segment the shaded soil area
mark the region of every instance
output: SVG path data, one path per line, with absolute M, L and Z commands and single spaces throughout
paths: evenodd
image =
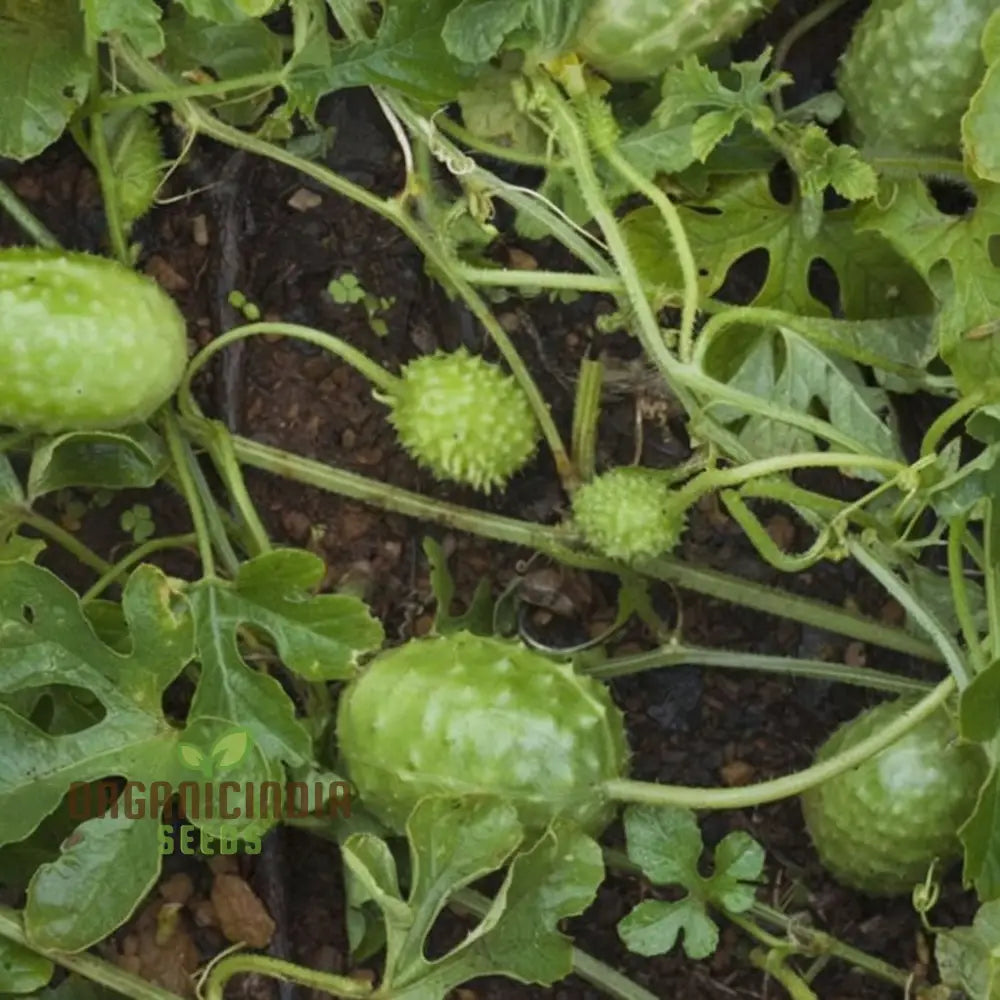
M 461 345 L 496 357 L 481 328 L 428 278 L 418 251 L 391 224 L 289 172 L 201 142 L 169 189 L 179 200 L 156 209 L 133 233 L 142 248 L 140 264 L 178 299 L 199 346 L 243 320 L 228 298 L 237 289 L 269 320 L 300 323 L 336 333 L 392 371 L 420 354 Z M 431 526 L 264 474 L 249 473 L 250 492 L 275 542 L 306 547 L 325 558 L 328 588 L 350 586 L 368 600 L 393 643 L 428 630 L 434 605 L 422 540 L 434 536 L 448 551 L 460 596 L 486 576 L 498 593 L 519 575 L 529 581 L 526 627 L 556 644 L 574 643 L 614 619 L 614 580 L 559 569 L 520 551 Z M 543 522 L 557 521 L 565 503 L 549 457 L 543 452 L 503 495 L 488 498 L 435 483 L 401 451 L 368 382 L 343 362 L 291 339 L 264 335 L 232 349 L 197 381 L 201 406 L 236 433 L 385 482 L 474 507 Z M 876 696 L 828 684 L 682 666 L 615 681 L 614 696 L 627 714 L 636 778 L 691 785 L 740 785 L 806 767 L 822 737 Z M 221 875 L 238 875 L 265 904 L 276 924 L 270 952 L 328 971 L 348 971 L 342 883 L 335 846 L 289 828 L 270 835 L 262 855 L 234 862 L 170 859 L 157 898 L 181 900 L 198 961 L 225 946 L 213 893 Z M 837 887 L 816 863 L 796 801 L 701 818 L 708 845 L 735 829 L 747 830 L 766 847 L 768 862 L 761 898 L 917 975 L 927 966 L 929 947 L 908 901 L 868 900 Z M 633 876 L 610 876 L 592 908 L 569 927 L 578 945 L 662 997 L 696 1000 L 782 995 L 746 958 L 752 943 L 736 927 L 725 926 L 716 956 L 698 963 L 677 955 L 646 960 L 629 954 L 617 938 L 616 923 L 638 902 L 656 891 Z M 682 623 L 685 641 L 714 647 L 827 659 L 924 675 L 921 665 L 828 634 L 663 586 L 654 596 L 665 621 Z M 685 457 L 687 445 L 676 411 L 642 367 L 635 342 L 620 334 L 598 340 L 613 375 L 600 424 L 599 467 L 640 458 L 648 465 L 669 466 Z M 506 298 L 495 309 L 545 392 L 561 431 L 568 435 L 576 369 L 595 339 L 595 320 L 610 304 L 591 295 L 569 304 Z M 93 174 L 66 143 L 24 168 L 2 174 L 68 248 L 100 250 L 103 219 Z M 398 187 L 403 170 L 391 135 L 365 93 L 348 92 L 328 101 L 323 122 L 337 129 L 328 164 L 353 180 L 385 193 Z M 148 504 L 159 533 L 189 530 L 184 507 L 173 494 L 125 494 L 100 508 L 65 495 L 50 502 L 50 513 L 104 554 L 127 541 L 119 516 L 135 502 Z M 679 554 L 686 560 L 778 587 L 790 583 L 757 559 L 736 526 L 711 504 L 698 507 Z M 902 610 L 850 565 L 828 565 L 794 578 L 795 589 L 897 624 Z M 881 1000 L 901 993 L 833 961 L 814 980 L 822 1000 Z M 560 1000 L 590 1000 L 601 994 L 572 977 L 549 990 L 499 980 L 470 983 L 461 1000 L 554 996 Z M 847 12 L 822 45 L 797 48 L 788 69 L 815 88 L 850 24 Z M 135 967 L 152 919 L 147 913 L 125 928 L 107 949 Z M 327 285 L 350 274 L 379 302 L 375 327 L 364 303 L 336 303 Z M 500 259 L 567 265 L 552 247 L 510 241 L 496 249 Z M 769 531 L 789 550 L 809 544 L 805 530 L 782 512 L 765 513 Z M 776 38 L 796 17 L 790 4 L 742 43 L 754 55 L 763 37 Z M 313 994 L 237 980 L 228 996 L 300 998 Z M 968 918 L 971 901 L 952 887 L 934 916 L 937 924 Z M 619 636 L 617 653 L 650 648 L 654 639 L 638 625 Z M 166 568 L 180 576 L 198 572 L 193 552 L 166 556 Z M 50 564 L 73 583 L 86 581 L 78 566 L 55 553 Z M 456 938 L 463 924 L 445 914 L 439 945 Z M 10 222 L 0 218 L 0 244 L 18 241 Z M 183 965 L 191 954 L 160 961 Z

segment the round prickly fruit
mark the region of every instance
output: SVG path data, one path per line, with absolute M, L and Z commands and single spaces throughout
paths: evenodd
M 611 558 L 629 561 L 642 557 L 652 557 L 670 551 L 677 543 L 684 527 L 684 515 L 671 505 L 671 494 L 661 477 L 649 470 L 636 467 L 619 467 L 604 473 L 578 489 L 574 495 L 572 504 L 574 519 L 588 545 Z
M 986 69 L 979 38 L 997 0 L 875 0 L 860 20 L 839 66 L 837 83 L 855 139 L 879 152 L 957 151 L 960 141 L 960 122 Z
M 390 418 L 405 449 L 438 478 L 456 481 L 486 492 L 502 485 L 527 463 L 536 448 L 540 432 L 525 394 L 511 376 L 462 348 L 454 353 L 440 352 L 411 361 L 401 372 L 399 384 L 389 401 L 392 407 Z
M 844 886 L 870 894 L 887 896 L 908 893 L 924 876 L 934 858 L 950 863 L 961 854 L 957 831 L 971 813 L 986 772 L 984 756 L 977 745 L 960 744 L 950 717 L 943 709 L 917 725 L 884 751 L 860 765 L 803 794 L 802 803 L 806 824 L 822 863 Z M 824 761 L 883 729 L 914 704 L 915 699 L 905 698 L 875 706 L 839 728 L 820 749 L 816 760 Z
M 0 425 L 51 432 L 69 429 L 110 429 L 145 419 L 174 392 L 183 374 L 187 358 L 185 321 L 174 303 L 153 281 L 109 259 L 86 254 L 24 248 L 0 250 Z
M 415 639 L 376 658 L 343 692 L 338 709 L 337 736 L 344 765 L 365 806 L 394 831 L 402 832 L 412 808 L 426 795 L 492 795 L 514 804 L 527 830 L 540 831 L 558 817 L 567 817 L 595 836 L 614 816 L 614 806 L 601 793 L 602 782 L 625 775 L 627 750 L 622 716 L 601 682 L 576 674 L 570 665 L 557 663 L 514 642 L 462 632 L 447 637 Z
M 574 47 L 589 63 L 612 80 L 640 80 L 658 75 L 686 56 L 704 52 L 736 37 L 757 18 L 776 5 L 777 0 L 595 0 L 587 9 L 578 29 Z

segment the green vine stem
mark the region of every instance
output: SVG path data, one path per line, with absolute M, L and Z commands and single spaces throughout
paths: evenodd
M 454 269 L 452 259 L 440 246 L 436 235 L 428 232 L 407 213 L 401 201 L 383 199 L 324 166 L 302 158 L 255 136 L 227 125 L 193 102 L 176 100 L 173 108 L 189 128 L 234 148 L 241 149 L 289 167 L 315 179 L 333 191 L 353 200 L 396 225 L 422 252 L 429 263 L 439 271 L 441 277 L 465 303 L 493 340 L 527 397 L 552 453 L 560 479 L 569 491 L 576 485 L 576 476 L 550 411 L 538 387 L 506 332 L 476 290 Z M 115 51 L 141 81 L 154 87 L 168 88 L 171 81 L 153 65 L 135 53 L 126 44 L 119 44 Z
M 286 80 L 282 72 L 269 71 L 198 84 L 174 86 L 157 91 L 151 90 L 128 94 L 102 95 L 92 106 L 94 111 L 103 112 L 120 110 L 182 100 L 190 100 L 203 97 L 224 96 L 243 90 L 262 92 L 280 85 Z M 247 99 L 253 95 L 241 95 L 241 99 Z
M 568 565 L 618 574 L 625 568 L 614 561 L 575 549 L 576 539 L 566 528 L 545 526 L 451 504 L 277 449 L 239 436 L 233 436 L 233 454 L 243 464 L 397 513 L 531 549 L 537 549 Z M 809 625 L 926 660 L 941 661 L 937 648 L 903 631 L 820 601 L 801 597 L 779 589 L 739 579 L 715 570 L 693 566 L 665 556 L 635 567 L 649 576 L 694 592 Z M 192 439 L 206 444 L 213 432 L 203 418 L 183 419 L 182 425 Z
M 184 441 L 180 433 L 176 418 L 168 410 L 164 416 L 163 425 L 165 436 L 177 479 L 191 515 L 204 577 L 210 578 L 215 576 L 215 560 L 205 511 L 200 500 L 198 490 L 190 469 Z
M 678 350 L 682 362 L 690 362 L 692 353 L 694 330 L 699 301 L 699 286 L 697 266 L 677 209 L 663 191 L 640 174 L 621 154 L 613 144 L 606 144 L 599 150 L 611 167 L 628 183 L 647 198 L 658 210 L 666 225 L 680 264 L 683 281 L 683 294 L 680 335 Z
M 454 144 L 435 124 L 435 119 L 427 118 L 413 109 L 409 102 L 396 93 L 372 88 L 415 136 L 428 144 L 432 153 L 470 192 L 495 194 L 514 208 L 541 224 L 545 230 L 598 276 L 616 277 L 612 266 L 592 244 L 590 234 L 576 225 L 534 189 L 508 183 L 486 169 Z M 370 27 L 363 24 L 357 7 L 352 6 L 352 0 L 328 0 L 335 17 L 346 37 L 353 41 L 362 41 L 370 37 Z
M 7 184 L 0 180 L 0 208 L 6 211 L 26 235 L 38 246 L 49 249 L 60 249 L 60 243 L 56 238 L 31 212 L 17 195 Z
M 36 946 L 25 933 L 23 917 L 21 912 L 0 904 L 0 937 L 27 948 L 72 972 L 101 985 L 132 1000 L 181 1000 L 178 996 L 89 953 L 66 953 Z
M 781 472 L 810 468 L 865 469 L 897 476 L 908 471 L 908 467 L 897 460 L 873 455 L 859 455 L 854 453 L 816 452 L 776 456 L 749 462 L 733 468 L 719 469 L 707 469 L 697 475 L 673 494 L 672 501 L 682 510 L 691 506 L 706 494 L 722 489 L 738 486 L 750 480 L 772 476 Z
M 164 550 L 178 548 L 189 548 L 197 543 L 197 534 L 191 533 L 154 538 L 135 548 L 106 571 L 80 598 L 81 604 L 86 604 L 97 598 L 110 586 L 120 579 L 134 566 L 143 561 L 153 554 Z
M 575 173 L 585 203 L 604 234 L 617 270 L 628 292 L 628 298 L 636 317 L 636 334 L 644 350 L 676 395 L 696 426 L 704 417 L 692 393 L 699 393 L 713 405 L 730 405 L 746 413 L 754 413 L 798 427 L 847 451 L 864 452 L 864 448 L 849 436 L 823 420 L 733 388 L 710 377 L 697 365 L 697 349 L 694 363 L 683 363 L 673 356 L 667 347 L 652 309 L 644 294 L 644 288 L 615 215 L 605 201 L 590 155 L 587 143 L 575 114 L 552 81 L 542 81 L 540 85 L 548 99 L 551 111 Z M 733 308 L 712 317 L 721 325 L 730 315 L 741 311 Z
M 33 510 L 26 508 L 17 512 L 18 522 L 35 530 L 58 544 L 69 552 L 80 562 L 101 574 L 106 573 L 112 565 L 100 556 L 69 532 L 47 517 Z
M 988 655 L 991 662 L 1000 657 L 1000 564 L 1000 512 L 993 497 L 987 497 L 985 513 L 983 519 L 983 543 L 985 552 L 984 567 L 984 584 L 987 612 L 987 619 L 990 624 L 987 641 L 989 647 Z
M 904 364 L 893 362 L 860 343 L 846 343 L 824 331 L 818 317 L 807 317 L 768 307 L 750 306 L 733 306 L 711 316 L 701 329 L 695 346 L 692 363 L 703 370 L 709 349 L 724 331 L 737 324 L 745 324 L 757 327 L 788 327 L 817 347 L 835 354 L 849 357 L 856 362 L 904 377 L 914 378 L 923 374 L 918 370 Z
M 714 810 L 749 808 L 796 796 L 863 763 L 889 746 L 922 721 L 940 709 L 955 692 L 955 677 L 949 676 L 884 729 L 830 758 L 798 772 L 747 786 L 731 788 L 699 788 L 666 785 L 629 779 L 616 779 L 605 782 L 600 790 L 611 801 L 658 806 L 678 806 L 696 810 Z
M 972 676 L 963 654 L 949 631 L 895 574 L 888 564 L 869 547 L 857 539 L 848 539 L 847 544 L 848 550 L 857 562 L 884 587 L 887 592 L 900 603 L 914 621 L 928 634 L 940 651 L 958 687 L 963 689 L 971 682 Z
M 448 140 L 436 127 L 433 121 L 415 111 L 398 94 L 386 93 L 381 97 L 404 124 L 411 135 L 427 146 L 431 154 L 462 186 L 471 202 L 497 197 L 534 222 L 562 245 L 595 275 L 601 278 L 615 279 L 616 275 L 611 264 L 601 252 L 603 248 L 597 238 L 574 222 L 548 199 L 533 188 L 512 184 L 496 176 Z M 452 262 L 459 267 L 466 265 L 456 259 Z
M 201 464 L 187 440 L 183 440 L 184 453 L 205 515 L 210 538 L 215 551 L 230 576 L 236 576 L 241 561 L 234 548 L 232 538 L 238 538 L 237 526 L 231 517 L 219 507 Z
M 805 925 L 764 903 L 755 902 L 749 912 L 760 921 L 781 929 L 787 934 L 799 952 L 813 957 L 830 956 L 840 959 L 876 977 L 904 989 L 910 984 L 910 975 L 906 972 L 841 941 L 830 934 Z
M 818 996 L 800 976 L 786 964 L 786 952 L 779 950 L 766 950 L 760 947 L 751 949 L 748 957 L 750 962 L 781 985 L 792 1000 L 821 1000 Z M 741 926 L 747 922 L 737 920 L 735 916 L 730 918 Z
M 325 333 L 303 325 L 278 322 L 256 322 L 235 328 L 215 338 L 203 347 L 190 361 L 178 391 L 178 401 L 182 413 L 200 415 L 200 411 L 193 397 L 191 384 L 194 377 L 212 357 L 236 341 L 259 335 L 278 335 L 290 337 L 312 344 L 330 352 L 351 365 L 387 395 L 395 394 L 400 379 L 384 369 L 362 352 L 334 335 Z
M 575 398 L 571 436 L 571 456 L 578 474 L 583 482 L 589 481 L 595 473 L 595 463 L 597 427 L 600 415 L 604 365 L 599 361 L 584 357 L 581 361 Z
M 626 289 L 620 278 L 585 273 L 538 270 L 525 270 L 477 267 L 457 262 L 454 269 L 473 285 L 508 288 L 522 288 L 543 290 L 566 290 L 620 295 Z
M 101 190 L 110 243 L 115 256 L 124 266 L 131 266 L 121 215 L 116 178 L 111 163 L 103 123 L 103 114 L 98 110 L 93 110 L 89 117 L 89 149 L 84 149 L 96 169 Z M 85 48 L 92 67 L 92 89 L 95 94 L 100 91 L 101 74 L 98 45 L 101 34 L 99 24 L 97 0 L 83 0 L 85 35 Z
M 214 425 L 216 433 L 209 440 L 207 448 L 222 479 L 230 497 L 239 513 L 255 555 L 270 552 L 273 547 L 266 529 L 251 499 L 240 467 L 232 450 L 232 439 L 227 429 L 222 423 Z
M 813 542 L 804 552 L 791 554 L 779 548 L 764 526 L 743 501 L 739 494 L 732 490 L 723 490 L 720 494 L 721 501 L 730 515 L 746 536 L 757 552 L 768 564 L 785 573 L 797 573 L 805 570 L 827 557 L 831 539 L 831 531 L 829 527 L 821 529 Z
M 221 959 L 213 965 L 201 992 L 202 1000 L 224 1000 L 225 985 L 233 976 L 241 974 L 255 974 L 284 981 L 344 998 L 368 998 L 376 995 L 371 985 L 366 982 L 343 976 L 311 969 L 286 961 L 259 954 L 235 954 Z
M 772 59 L 772 72 L 778 72 L 782 70 L 791 49 L 797 41 L 820 24 L 843 6 L 846 0 L 824 0 L 816 8 L 797 20 L 785 33 L 775 47 Z M 770 94 L 772 106 L 779 115 L 784 113 L 784 102 L 779 89 Z
M 434 119 L 441 130 L 465 145 L 487 156 L 522 165 L 550 169 L 559 166 L 558 162 L 543 153 L 534 153 L 505 146 L 484 139 L 473 134 L 467 128 L 442 113 Z
M 680 364 L 669 351 L 616 218 L 604 197 L 584 134 L 575 112 L 569 105 L 554 82 L 540 78 L 538 84 L 547 101 L 548 107 L 577 179 L 585 204 L 604 235 L 617 270 L 626 289 L 637 320 L 637 334 L 644 349 L 690 414 L 696 412 L 694 402 L 681 384 L 678 376 Z
M 698 665 L 717 668 L 758 671 L 846 684 L 898 694 L 926 694 L 933 686 L 925 682 L 874 669 L 851 667 L 840 663 L 719 649 L 676 643 L 646 652 L 617 657 L 596 665 L 580 668 L 580 672 L 602 680 L 631 675 L 646 670 L 685 665 Z
M 922 458 L 933 457 L 941 441 L 950 428 L 962 418 L 976 410 L 997 393 L 997 386 L 991 383 L 959 399 L 938 416 L 926 431 L 921 444 L 920 454 Z
M 948 573 L 955 610 L 965 645 L 966 652 L 974 673 L 980 673 L 985 669 L 986 665 L 983 655 L 978 628 L 974 620 L 970 605 L 964 563 L 964 539 L 966 534 L 968 515 L 959 515 L 949 520 L 948 527 L 947 557 Z

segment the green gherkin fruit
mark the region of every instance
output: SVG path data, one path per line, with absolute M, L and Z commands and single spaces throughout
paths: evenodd
M 525 394 L 511 376 L 462 348 L 454 353 L 439 352 L 410 362 L 401 373 L 399 383 L 386 401 L 392 406 L 391 421 L 404 448 L 439 479 L 457 481 L 488 493 L 495 487 L 500 487 L 533 456 L 539 437 L 539 429 Z
M 176 389 L 187 363 L 186 323 L 175 303 L 154 281 L 110 259 L 84 254 L 29 248 L 11 248 L 0 251 L 0 425 L 43 431 L 112 429 L 147 419 Z
M 639 80 L 657 76 L 685 57 L 706 52 L 738 36 L 755 20 L 777 5 L 777 0 L 594 0 L 583 15 L 573 47 L 595 68 L 613 80 Z
M 889 153 L 926 152 L 955 153 L 960 146 L 960 122 L 986 70 L 979 40 L 988 18 L 996 6 L 996 0 L 875 0 L 860 20 L 839 66 L 837 83 L 855 139 L 870 150 Z
M 675 546 L 684 528 L 684 516 L 671 504 L 671 494 L 662 477 L 649 470 L 636 467 L 619 467 L 604 473 L 578 489 L 572 502 L 574 520 L 589 546 L 609 557 L 626 561 L 663 554 Z
M 936 857 L 947 864 L 960 856 L 959 828 L 972 812 L 986 772 L 986 762 L 979 746 L 960 743 L 948 713 L 942 710 L 917 725 L 884 751 L 860 765 L 802 794 L 802 805 L 806 824 L 822 864 L 842 885 L 873 895 L 889 896 L 909 893 Z M 884 729 L 917 701 L 908 697 L 875 706 L 839 728 L 820 749 L 816 760 L 824 761 Z
M 461 632 L 446 637 L 415 639 L 376 658 L 342 693 L 338 710 L 337 735 L 343 764 L 364 805 L 390 828 L 401 833 L 412 808 L 427 795 L 489 795 L 513 804 L 528 831 L 541 831 L 557 817 L 568 818 L 596 836 L 614 816 L 615 806 L 600 793 L 603 782 L 624 776 L 628 754 L 622 716 L 601 682 L 576 674 L 570 665 L 554 662 L 515 642 Z

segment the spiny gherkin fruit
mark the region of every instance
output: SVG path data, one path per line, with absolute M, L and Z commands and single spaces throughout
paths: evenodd
M 837 82 L 854 138 L 872 151 L 902 153 L 924 151 L 957 152 L 960 142 L 960 122 L 987 68 L 979 41 L 987 20 L 996 7 L 996 0 L 875 0 L 859 21 L 838 69 Z
M 636 467 L 618 467 L 598 476 L 577 490 L 572 501 L 574 521 L 588 545 L 611 558 L 627 561 L 659 555 L 669 551 L 675 546 L 684 528 L 684 515 L 671 502 L 671 494 L 662 477 L 650 470 Z
M 931 861 L 952 862 L 960 855 L 959 828 L 971 814 L 986 773 L 986 762 L 980 746 L 960 743 L 952 720 L 944 709 L 919 723 L 886 749 L 858 766 L 804 793 L 801 798 L 805 822 L 823 866 L 844 886 L 873 895 L 888 896 L 908 893 L 923 878 Z M 915 703 L 916 698 L 906 697 L 876 705 L 839 728 L 819 749 L 817 761 L 826 760 L 884 729 Z
M 528 401 L 513 377 L 463 348 L 453 353 L 439 352 L 409 362 L 400 374 L 399 384 L 388 398 L 382 397 L 391 407 L 391 421 L 405 450 L 438 478 L 466 484 L 487 493 L 503 485 L 528 462 L 537 447 L 540 431 Z
M 703 53 L 739 36 L 749 25 L 777 5 L 777 0 L 594 0 L 587 8 L 581 20 L 573 46 L 590 64 L 613 80 L 641 80 L 657 76 L 685 57 Z
M 66 430 L 112 429 L 145 420 L 176 390 L 188 361 L 185 319 L 171 298 L 154 281 L 111 259 L 83 253 L 34 248 L 8 248 L 0 251 L 0 425 L 51 433 Z
M 461 632 L 444 637 L 414 639 L 377 657 L 342 693 L 338 707 L 337 738 L 343 765 L 366 808 L 393 830 L 401 833 L 415 804 L 426 795 L 493 795 L 513 804 L 527 831 L 542 831 L 557 817 L 574 821 L 585 831 L 596 836 L 614 816 L 615 806 L 600 792 L 603 782 L 624 776 L 628 755 L 623 718 L 604 685 L 513 641 Z

